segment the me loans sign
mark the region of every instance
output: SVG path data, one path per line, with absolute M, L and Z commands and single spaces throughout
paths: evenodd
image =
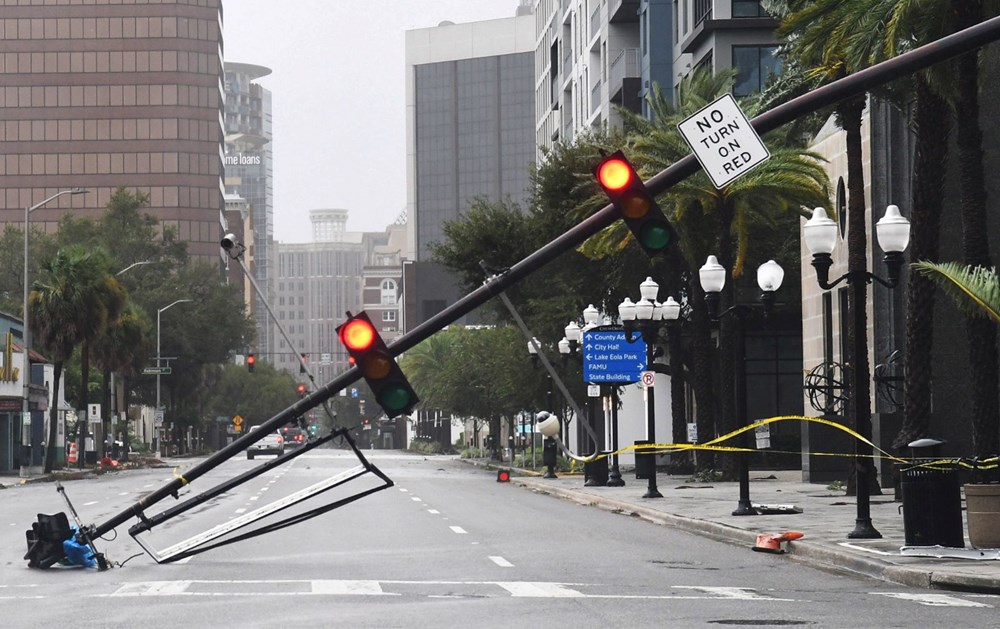
M 740 109 L 731 94 L 726 94 L 679 124 L 678 129 L 693 151 L 716 188 L 721 188 L 744 174 L 770 157 L 770 153 L 749 121 Z

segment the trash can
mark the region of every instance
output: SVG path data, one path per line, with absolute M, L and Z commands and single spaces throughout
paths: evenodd
M 964 548 L 964 530 L 962 516 L 960 483 L 956 466 L 945 464 L 931 465 L 937 458 L 913 458 L 914 464 L 900 470 L 900 481 L 905 541 L 906 546 L 939 546 Z M 916 452 L 925 448 L 935 448 L 942 443 L 927 439 L 914 442 L 908 445 Z
M 652 473 L 655 473 L 655 455 L 639 450 L 635 450 L 635 473 L 636 479 L 649 479 Z M 637 446 L 647 445 L 653 442 L 646 440 L 638 440 L 633 443 Z

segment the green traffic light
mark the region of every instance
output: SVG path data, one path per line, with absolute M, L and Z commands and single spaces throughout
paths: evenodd
M 641 227 L 640 240 L 645 247 L 652 250 L 662 250 L 670 244 L 672 235 L 670 228 L 667 224 L 656 222 L 648 222 Z
M 410 404 L 411 396 L 408 388 L 402 385 L 393 383 L 388 385 L 379 393 L 378 402 L 384 409 L 395 412 L 403 410 Z

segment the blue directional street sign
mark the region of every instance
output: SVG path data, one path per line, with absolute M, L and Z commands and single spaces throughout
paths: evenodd
M 646 343 L 640 338 L 632 343 L 628 343 L 625 332 L 621 328 L 610 326 L 601 326 L 583 333 L 582 348 L 584 381 L 592 384 L 611 383 L 628 383 L 639 382 L 646 367 Z

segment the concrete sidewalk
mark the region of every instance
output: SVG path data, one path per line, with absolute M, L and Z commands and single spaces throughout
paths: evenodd
M 882 535 L 881 539 L 854 540 L 847 537 L 855 527 L 856 501 L 842 490 L 831 490 L 825 485 L 801 482 L 801 471 L 751 471 L 750 498 L 753 505 L 795 505 L 802 513 L 747 516 L 731 516 L 738 505 L 739 487 L 737 482 L 696 482 L 687 477 L 658 474 L 657 483 L 662 498 L 642 498 L 648 483 L 623 472 L 624 487 L 586 487 L 581 475 L 562 475 L 557 479 L 544 479 L 528 470 L 515 470 L 511 483 L 543 493 L 620 513 L 633 514 L 649 521 L 723 541 L 752 548 L 759 533 L 804 532 L 801 540 L 784 543 L 789 558 L 841 568 L 879 579 L 918 587 L 994 593 L 1000 593 L 1000 561 L 982 558 L 998 556 L 994 551 L 976 551 L 966 542 L 966 558 L 901 555 L 905 540 L 901 502 L 895 502 L 892 487 L 883 489 L 884 496 L 872 496 L 870 511 L 874 528 Z M 951 549 L 922 546 L 916 551 L 923 554 L 946 553 Z

